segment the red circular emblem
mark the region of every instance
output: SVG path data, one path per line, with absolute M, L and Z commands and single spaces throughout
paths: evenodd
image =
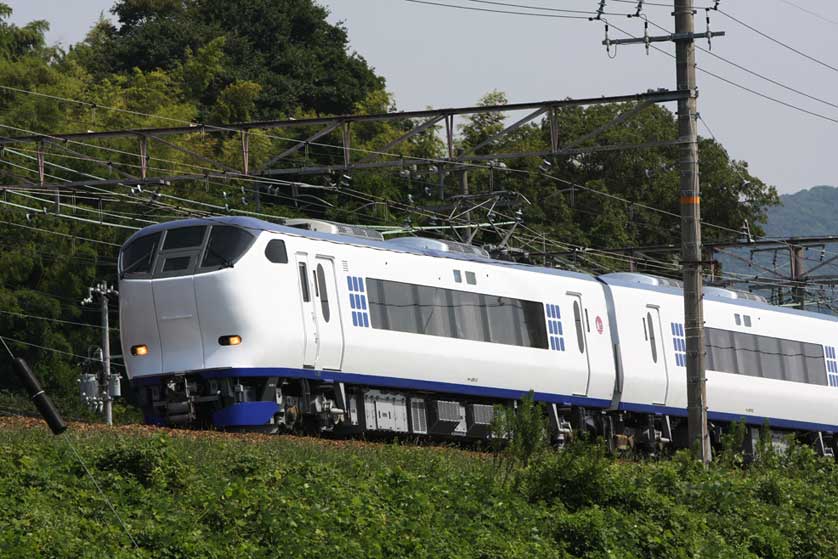
M 595 321 L 596 329 L 599 334 L 602 334 L 604 328 L 602 319 L 598 316 L 597 316 Z

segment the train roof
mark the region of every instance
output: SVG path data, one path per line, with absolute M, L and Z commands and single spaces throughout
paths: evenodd
M 831 315 L 773 305 L 762 300 L 743 298 L 744 293 L 709 286 L 705 286 L 704 299 L 736 306 L 766 310 L 790 314 L 834 322 L 838 322 L 838 317 Z M 613 273 L 598 276 L 599 280 L 610 286 L 617 286 L 635 289 L 675 295 L 682 297 L 683 293 L 681 282 L 638 273 Z M 663 280 L 656 282 L 648 281 L 648 277 Z M 730 296 L 734 293 L 738 296 Z
M 596 282 L 598 278 L 589 274 L 493 259 L 478 255 L 429 249 L 345 235 L 321 232 L 285 226 L 246 216 L 214 216 L 203 218 L 194 218 L 165 222 L 152 225 L 137 231 L 125 242 L 123 246 L 138 237 L 176 227 L 219 224 L 236 226 L 255 232 L 269 232 L 322 240 L 389 251 L 435 257 L 522 269 L 529 271 Z
M 236 226 L 255 232 L 271 232 L 383 250 L 493 265 L 551 275 L 604 283 L 610 285 L 682 296 L 683 292 L 679 282 L 645 274 L 625 273 L 615 273 L 599 276 L 557 269 L 493 259 L 474 254 L 457 253 L 410 246 L 394 243 L 345 235 L 313 231 L 286 226 L 247 216 L 211 216 L 211 217 L 177 220 L 155 224 L 142 229 L 131 236 L 125 244 L 141 236 L 176 227 L 219 224 Z M 838 317 L 824 314 L 772 305 L 766 302 L 741 298 L 733 298 L 719 290 L 708 289 L 704 294 L 705 299 L 732 305 L 786 313 L 829 321 L 838 322 Z M 659 281 L 647 281 L 652 277 Z

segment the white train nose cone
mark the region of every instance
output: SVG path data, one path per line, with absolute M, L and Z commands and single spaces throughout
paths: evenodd
M 122 346 L 128 373 L 130 378 L 147 375 L 160 374 L 162 359 L 152 283 L 145 280 L 121 281 L 119 302 L 120 306 L 120 325 Z M 146 351 L 142 355 L 133 348 L 145 345 Z
M 154 298 L 163 357 L 162 366 L 163 372 L 172 372 L 201 369 L 204 367 L 204 353 L 196 303 L 193 275 L 166 279 L 158 279 L 153 284 Z

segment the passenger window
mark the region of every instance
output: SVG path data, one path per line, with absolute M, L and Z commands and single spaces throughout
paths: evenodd
M 474 272 L 468 271 L 466 273 L 466 280 L 468 284 L 472 285 L 476 285 L 476 276 Z
M 255 237 L 239 227 L 229 226 L 213 226 L 201 267 L 231 267 L 244 253 L 253 241 Z
M 121 262 L 123 274 L 137 274 L 150 273 L 160 238 L 161 233 L 157 233 L 136 239 L 123 250 Z
M 573 306 L 573 310 L 576 330 L 578 346 L 580 353 L 584 353 L 585 348 L 584 341 L 584 337 L 582 321 L 581 310 L 578 301 L 574 301 Z
M 316 273 L 317 283 L 319 290 L 319 294 L 322 314 L 324 321 L 328 323 L 330 319 L 330 311 L 328 299 L 327 287 L 325 277 L 324 268 L 318 263 Z
M 457 283 L 462 283 L 462 275 L 460 270 L 453 270 L 454 281 Z
M 647 319 L 649 336 L 649 340 L 651 348 L 652 358 L 654 363 L 657 363 L 657 349 L 656 345 L 655 332 L 654 328 L 651 314 L 647 312 Z
M 747 327 L 751 327 L 752 325 L 751 321 L 751 317 L 748 315 L 743 315 L 743 317 L 744 325 Z
M 163 250 L 171 250 L 195 247 L 200 246 L 203 241 L 206 226 L 194 226 L 190 227 L 184 227 L 168 230 L 164 241 Z
M 304 302 L 310 302 L 310 293 L 308 284 L 307 279 L 307 268 L 305 263 L 299 263 L 298 266 L 303 299 Z
M 288 258 L 285 243 L 283 240 L 275 239 L 268 242 L 265 251 L 265 255 L 270 262 L 277 263 L 288 263 Z
M 741 324 L 741 318 L 740 314 L 736 313 L 735 315 L 734 313 L 735 323 L 738 326 L 742 325 Z
M 419 334 L 545 349 L 549 348 L 543 303 L 499 296 L 368 278 L 367 283 L 371 324 L 373 328 Z

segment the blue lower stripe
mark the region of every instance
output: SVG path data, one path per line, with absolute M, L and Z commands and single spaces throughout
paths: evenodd
M 838 431 L 838 425 L 833 425 L 759 416 L 721 412 L 708 411 L 708 419 L 712 421 L 728 422 L 743 421 L 749 425 L 763 426 L 766 422 L 772 427 L 799 430 L 834 432 Z M 674 407 L 624 402 L 620 404 L 619 409 L 624 411 L 681 417 L 687 417 L 687 409 Z

